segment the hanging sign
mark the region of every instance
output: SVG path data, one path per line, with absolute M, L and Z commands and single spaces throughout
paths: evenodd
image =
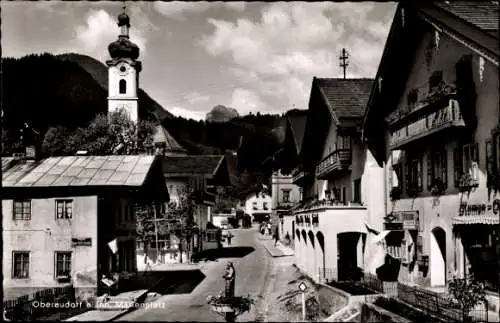
M 459 216 L 466 216 L 483 215 L 487 214 L 500 215 L 500 199 L 496 199 L 491 203 L 473 203 L 461 202 L 459 210 Z

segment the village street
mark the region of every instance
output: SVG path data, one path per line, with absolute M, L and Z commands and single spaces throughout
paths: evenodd
M 200 269 L 206 277 L 190 294 L 173 294 L 161 296 L 153 302 L 157 303 L 145 308 L 138 309 L 118 319 L 124 321 L 224 321 L 224 319 L 211 311 L 206 299 L 210 295 L 216 295 L 224 289 L 224 281 L 222 277 L 225 266 L 229 260 L 234 264 L 236 271 L 236 282 L 235 291 L 237 296 L 250 296 L 257 302 L 251 311 L 238 317 L 238 321 L 248 321 L 263 320 L 262 313 L 267 310 L 266 304 L 270 301 L 265 297 L 271 293 L 268 287 L 271 280 L 274 259 L 282 259 L 272 257 L 259 240 L 261 236 L 254 227 L 253 229 L 233 230 L 234 237 L 232 243 L 233 247 L 254 247 L 254 251 L 241 258 L 220 258 L 216 261 L 200 262 Z

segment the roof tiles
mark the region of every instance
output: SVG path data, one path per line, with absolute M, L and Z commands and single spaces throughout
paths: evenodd
M 316 78 L 317 84 L 324 95 L 327 102 L 335 114 L 339 118 L 362 118 L 365 112 L 368 100 L 373 83 L 373 79 L 362 78 L 358 79 L 328 78 Z
M 225 156 L 209 155 L 189 155 L 187 156 L 168 156 L 163 158 L 163 173 L 167 176 L 170 174 L 203 175 L 213 175 L 222 161 Z
M 2 166 L 3 170 L 2 179 L 2 183 L 4 187 L 35 187 L 84 186 L 108 186 L 112 185 L 127 186 L 141 186 L 144 182 L 155 157 L 143 155 L 139 156 L 114 156 L 80 156 L 52 157 L 36 162 L 19 163 L 9 168 L 4 167 L 11 160 L 2 158 Z
M 466 21 L 485 31 L 499 31 L 499 6 L 498 2 L 492 1 L 449 1 L 443 2 L 435 2 L 435 5 L 447 11 L 461 19 Z

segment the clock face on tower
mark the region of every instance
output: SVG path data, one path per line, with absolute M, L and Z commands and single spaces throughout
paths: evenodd
M 124 76 L 128 74 L 128 69 L 125 65 L 121 65 L 119 68 L 119 71 L 120 75 Z

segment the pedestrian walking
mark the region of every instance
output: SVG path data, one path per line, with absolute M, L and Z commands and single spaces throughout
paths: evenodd
M 278 227 L 276 227 L 274 235 L 274 245 L 276 248 L 277 243 L 279 240 L 279 236 Z
M 231 241 L 233 236 L 231 233 L 232 232 L 228 232 L 227 238 L 228 240 L 228 245 L 231 245 Z

